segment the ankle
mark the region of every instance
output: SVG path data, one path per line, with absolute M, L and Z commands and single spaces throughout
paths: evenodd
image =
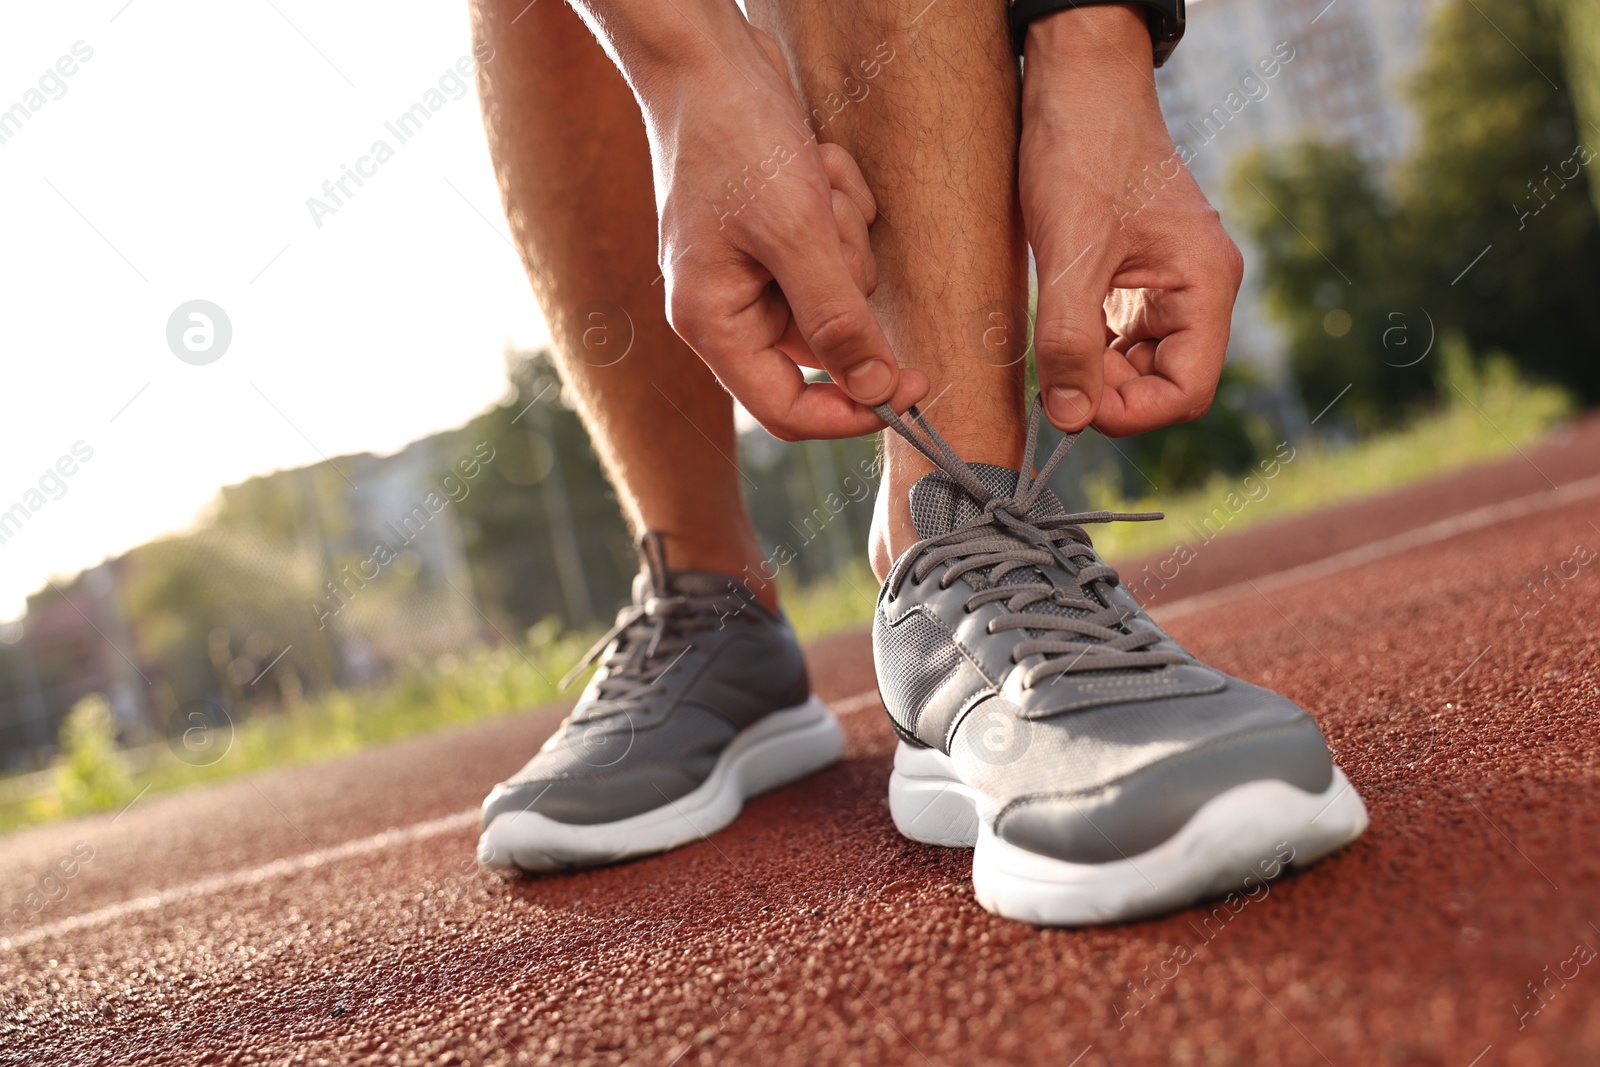
M 878 489 L 869 534 L 869 559 L 874 575 L 881 584 L 896 561 L 919 539 L 910 515 L 909 494 L 912 485 L 934 468 L 915 453 L 915 465 L 907 458 L 887 463 Z
M 887 507 L 887 492 L 880 489 L 869 532 L 869 542 L 868 546 L 870 567 L 876 579 L 880 584 L 885 581 L 894 561 L 898 556 L 891 543 L 887 528 L 887 521 L 884 517 Z
M 764 573 L 769 567 L 753 531 L 743 532 L 737 535 L 709 540 L 702 536 L 658 529 L 665 548 L 667 564 L 670 570 L 698 570 L 719 573 L 744 582 L 754 594 L 758 603 L 775 614 L 778 610 L 777 584 Z
M 884 465 L 869 535 L 869 557 L 874 574 L 880 582 L 885 579 L 894 562 L 919 540 L 910 512 L 910 490 L 920 479 L 936 469 L 923 455 L 893 432 L 887 432 Z M 969 464 L 987 464 L 1015 469 L 1020 465 L 1025 434 L 1020 419 L 1002 419 L 997 417 L 984 420 L 954 420 L 948 428 L 937 427 L 960 459 Z M 986 426 L 993 432 L 985 433 L 974 432 L 975 426 Z

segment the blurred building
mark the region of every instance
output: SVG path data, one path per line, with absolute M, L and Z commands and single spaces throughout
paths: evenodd
M 1189 0 L 1185 38 L 1170 62 L 1156 74 L 1163 112 L 1174 141 L 1189 158 L 1189 170 L 1229 224 L 1231 187 L 1235 164 L 1254 147 L 1285 145 L 1305 139 L 1345 143 L 1381 167 L 1406 155 L 1417 131 L 1406 88 L 1421 56 L 1428 17 L 1438 0 Z M 1282 371 L 1285 347 L 1265 315 L 1246 247 L 1246 285 L 1235 311 L 1232 354 L 1276 375 Z
M 359 491 L 341 479 L 336 500 L 323 504 L 341 514 L 338 538 L 328 537 L 328 560 L 371 559 L 376 546 L 383 545 L 395 552 L 394 575 L 406 582 L 405 596 L 385 598 L 382 617 L 362 612 L 344 619 L 342 652 L 347 680 L 360 680 L 381 672 L 381 666 L 413 655 L 432 656 L 466 647 L 482 638 L 483 631 L 456 503 L 474 490 L 479 479 L 466 479 L 453 467 L 460 457 L 448 455 L 436 435 L 412 443 L 390 457 L 365 454 L 338 461 Z M 375 582 L 384 583 L 390 576 L 380 569 Z
M 0 627 L 0 772 L 37 768 L 52 756 L 62 722 L 76 701 L 93 692 L 108 697 L 124 743 L 154 740 L 182 702 L 203 697 L 229 704 L 372 680 L 411 656 L 430 657 L 476 644 L 485 631 L 463 541 L 458 506 L 476 486 L 460 476 L 444 482 L 457 458 L 431 436 L 387 457 L 362 454 L 254 478 L 221 491 L 217 515 L 191 532 L 136 548 L 67 580 L 59 578 L 28 598 L 25 615 Z M 370 562 L 380 542 L 392 551 L 381 568 Z
M 393 455 L 356 454 L 259 476 L 222 489 L 214 507 L 192 530 L 155 539 L 70 580 L 58 579 L 29 598 L 26 616 L 0 626 L 0 773 L 41 767 L 52 757 L 62 722 L 76 701 L 94 692 L 109 698 L 125 743 L 155 742 L 183 724 L 182 707 L 201 699 L 237 714 L 288 707 L 314 694 L 391 677 L 407 664 L 483 646 L 522 642 L 535 625 L 593 630 L 625 599 L 639 564 L 631 536 L 577 413 L 565 404 L 542 352 L 509 353 L 517 395 L 459 428 L 418 440 Z M 772 574 L 749 575 L 805 585 L 862 560 L 877 477 L 876 444 L 870 439 L 784 444 L 753 425 L 740 435 L 741 475 Z
M 26 616 L 0 628 L 0 770 L 21 770 L 37 765 L 53 750 L 62 719 L 75 702 L 92 692 L 106 695 L 121 731 L 128 737 L 143 738 L 151 729 L 147 679 L 140 669 L 120 597 L 121 560 L 109 561 L 82 573 L 69 582 L 52 585 L 29 598 Z

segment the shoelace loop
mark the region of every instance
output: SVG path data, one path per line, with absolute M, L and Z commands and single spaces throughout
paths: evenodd
M 718 627 L 740 618 L 752 604 L 730 587 L 729 592 L 698 596 L 670 592 L 667 586 L 664 556 L 658 535 L 650 531 L 642 537 L 641 548 L 652 593 L 621 611 L 611 629 L 601 636 L 559 683 L 564 689 L 611 648 L 600 665 L 605 673 L 596 686 L 596 699 L 577 709 L 572 721 L 585 721 L 627 709 L 658 690 L 661 678 L 692 645 L 692 632 Z
M 1080 435 L 1067 434 L 1037 474 L 1030 474 L 1043 410 L 1037 395 L 1030 408 L 1026 444 L 1015 490 L 1008 497 L 992 493 L 914 406 L 906 412 L 916 431 L 884 404 L 874 409 L 885 422 L 944 472 L 982 508 L 981 514 L 949 531 L 920 540 L 893 567 L 886 584 L 894 597 L 908 578 L 920 583 L 939 565 L 950 562 L 939 582 L 944 589 L 966 575 L 975 589 L 963 606 L 969 612 L 992 602 L 1004 602 L 1007 611 L 989 622 L 989 633 L 1011 630 L 1034 631 L 1012 649 L 1013 663 L 1041 654 L 1044 659 L 1026 669 L 1021 683 L 1028 689 L 1044 679 L 1083 671 L 1152 667 L 1189 662 L 1181 653 L 1150 650 L 1162 636 L 1147 627 L 1129 628 L 1134 611 L 1108 602 L 1094 590 L 1094 583 L 1120 584 L 1117 572 L 1097 559 L 1082 525 L 1116 521 L 1149 521 L 1165 517 L 1160 513 L 1084 512 L 1034 518 L 1030 513 L 1055 469 Z M 1046 604 L 1085 612 L 1079 617 L 1038 610 Z M 1005 581 L 1013 572 L 1038 569 L 1039 579 Z M 1059 569 L 1074 582 L 1067 589 L 1051 580 L 1050 569 Z

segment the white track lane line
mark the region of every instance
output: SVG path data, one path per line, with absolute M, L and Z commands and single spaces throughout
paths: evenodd
M 168 904 L 203 897 L 234 888 L 256 884 L 317 867 L 339 860 L 372 854 L 397 845 L 424 840 L 452 831 L 469 827 L 478 820 L 479 810 L 473 809 L 347 842 L 317 851 L 199 880 L 104 907 L 33 928 L 0 940 L 0 949 L 16 949 L 75 930 L 97 927 L 128 916 L 160 909 Z
M 0 950 L 18 949 L 73 931 L 97 927 L 134 915 L 159 910 L 167 905 L 265 882 L 339 861 L 374 854 L 398 846 L 477 826 L 480 815 L 478 807 L 306 853 L 225 874 L 212 876 L 41 925 L 0 940 Z M 828 702 L 835 715 L 845 716 L 878 706 L 879 696 L 876 689 Z
M 157 910 L 165 905 L 256 884 L 345 859 L 374 854 L 395 846 L 423 840 L 476 825 L 480 811 L 476 808 L 397 829 L 393 829 L 313 852 L 199 880 L 73 916 L 0 939 L 0 950 L 18 949 L 68 932 L 101 926 L 125 917 Z M 1272 589 L 1329 576 L 1390 556 L 1599 495 L 1600 475 L 1567 485 L 1481 508 L 1316 561 L 1252 580 L 1257 588 Z M 1163 622 L 1217 606 L 1253 591 L 1248 581 L 1151 609 Z M 879 705 L 879 694 L 876 689 L 828 702 L 836 715 L 849 715 Z
M 1263 577 L 1235 584 L 1147 609 L 1161 623 L 1212 608 L 1242 596 L 1326 577 L 1413 549 L 1430 545 L 1496 525 L 1600 495 L 1600 474 L 1559 488 L 1542 491 L 1499 504 L 1486 506 L 1324 558 Z

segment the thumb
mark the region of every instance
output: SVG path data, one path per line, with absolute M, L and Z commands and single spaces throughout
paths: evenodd
M 1056 428 L 1069 432 L 1081 430 L 1092 421 L 1099 409 L 1104 385 L 1104 357 L 1109 337 L 1103 304 L 1110 289 L 1112 266 L 1105 262 L 1110 248 L 1086 235 L 1070 233 L 1037 249 L 1039 289 L 1034 341 L 1040 387 L 1048 417 Z

